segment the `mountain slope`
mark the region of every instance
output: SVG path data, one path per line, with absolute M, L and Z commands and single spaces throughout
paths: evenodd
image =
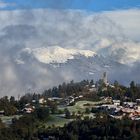
M 39 86 L 41 86 L 43 81 L 47 81 L 47 82 L 43 84 L 47 87 L 51 86 L 52 82 L 55 86 L 63 81 L 77 80 L 88 79 L 96 79 L 100 78 L 100 77 L 104 71 L 106 71 L 111 74 L 110 75 L 121 68 L 122 70 L 128 66 L 121 64 L 116 61 L 109 59 L 95 53 L 95 52 L 87 50 L 67 49 L 62 48 L 57 46 L 53 46 L 53 47 L 30 49 L 26 48 L 17 53 L 18 59 L 16 57 L 16 61 L 15 61 L 17 69 L 18 69 L 24 73 L 30 73 L 29 77 L 33 77 L 30 79 L 36 78 L 38 81 L 40 78 L 40 82 L 32 84 L 28 84 L 33 88 L 37 88 L 38 87 L 37 83 L 41 83 Z M 36 70 L 32 70 L 35 65 Z M 21 78 L 25 79 L 25 76 Z M 42 76 L 43 78 L 45 80 L 42 80 Z M 18 62 L 23 62 L 21 63 Z
M 71 59 L 74 59 L 75 56 L 84 56 L 88 58 L 89 57 L 93 57 L 97 54 L 95 52 L 88 50 L 83 50 L 63 48 L 58 46 L 50 46 L 52 47 L 42 48 L 37 48 L 32 50 L 33 55 L 34 53 L 35 58 L 39 60 L 40 62 L 48 64 L 51 63 L 64 63 Z
M 110 81 L 118 80 L 120 82 L 127 85 L 131 80 L 135 80 L 136 82 L 140 82 L 140 77 L 139 73 L 140 69 L 140 54 L 139 31 L 140 27 L 139 20 L 140 10 L 129 10 L 98 13 L 92 13 L 84 11 L 58 10 L 45 9 L 43 10 L 40 9 L 36 10 L 29 10 L 1 11 L 0 14 L 0 92 L 0 96 L 7 95 L 12 95 L 23 94 L 32 90 L 38 91 L 61 83 L 65 81 L 89 79 L 99 79 L 104 71 L 108 73 Z M 127 23 L 127 18 L 130 21 Z

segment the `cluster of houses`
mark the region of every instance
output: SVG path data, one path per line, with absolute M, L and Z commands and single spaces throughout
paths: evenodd
M 77 100 L 83 98 L 83 95 L 81 95 L 74 97 L 75 96 L 70 96 L 66 98 L 65 98 L 63 103 L 67 106 L 71 105 Z
M 36 110 L 36 105 L 43 106 L 47 103 L 47 100 L 43 99 L 45 98 L 40 98 L 37 103 L 37 100 L 32 100 L 32 102 L 30 103 L 25 104 L 25 107 L 19 112 L 24 113 L 25 113 L 29 114 L 33 112 L 34 112 L 35 108 Z
M 107 102 L 106 103 L 104 102 L 105 103 L 99 106 L 96 106 L 97 109 L 101 111 L 107 112 L 109 115 L 109 116 L 117 119 L 121 119 L 126 116 L 131 119 L 134 120 L 140 120 L 140 99 L 137 99 L 136 102 L 122 102 L 122 104 L 120 100 L 112 100 L 112 98 L 110 97 L 106 98 L 103 100 Z
M 41 106 L 47 106 L 47 101 L 51 102 L 55 102 L 60 105 L 66 106 L 73 105 L 71 104 L 75 103 L 76 100 L 83 98 L 83 95 L 78 95 L 80 96 L 69 96 L 65 98 L 53 97 L 51 97 L 46 100 L 44 98 L 40 98 L 38 102 L 38 105 Z M 21 111 L 21 112 L 25 113 L 29 113 L 27 114 L 34 112 L 34 111 L 36 108 L 37 101 L 36 100 L 32 100 L 32 103 L 29 103 L 25 105 L 25 106 Z

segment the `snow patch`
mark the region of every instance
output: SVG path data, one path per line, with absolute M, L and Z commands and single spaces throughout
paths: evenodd
M 36 48 L 32 50 L 32 52 L 37 60 L 38 60 L 43 63 L 49 64 L 50 63 L 66 63 L 68 60 L 76 58 L 74 57 L 76 56 L 83 56 L 87 58 L 92 57 L 93 57 L 97 54 L 95 52 L 88 50 L 71 49 L 68 49 L 57 46 L 52 46 L 54 47 L 40 48 Z

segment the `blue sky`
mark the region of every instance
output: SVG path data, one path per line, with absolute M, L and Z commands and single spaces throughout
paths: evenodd
M 24 9 L 22 8 L 26 9 L 35 8 L 33 9 L 40 8 L 46 8 L 63 9 L 80 9 L 89 11 L 93 11 L 97 12 L 102 11 L 107 11 L 119 9 L 125 9 L 136 8 L 140 8 L 140 0 L 0 0 L 0 8 L 1 10 Z M 5 2 L 5 6 L 4 4 Z

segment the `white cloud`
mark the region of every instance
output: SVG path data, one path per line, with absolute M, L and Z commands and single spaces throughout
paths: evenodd
M 47 69 L 41 62 L 41 64 L 37 61 L 29 50 L 24 52 L 20 53 L 24 48 L 32 48 L 30 49 L 40 48 L 57 45 L 66 48 L 87 49 L 96 51 L 107 56 L 111 56 L 118 61 L 125 63 L 139 61 L 140 43 L 135 43 L 139 41 L 140 32 L 140 10 L 138 9 L 127 10 L 119 11 L 115 11 L 99 13 L 89 13 L 85 11 L 59 10 L 44 10 L 40 9 L 38 10 L 26 10 L 4 11 L 0 11 L 0 88 L 3 94 L 16 94 L 20 92 L 20 91 L 24 92 L 29 87 L 37 89 L 57 84 L 61 81 L 69 79 L 75 77 L 75 68 L 65 71 L 58 75 L 56 70 Z M 120 49 L 122 48 L 128 50 L 123 54 L 123 50 L 116 51 L 116 49 Z M 134 46 L 134 50 L 130 48 Z M 116 54 L 115 52 L 121 52 Z
M 9 7 L 13 6 L 17 5 L 15 3 L 11 3 L 5 2 L 2 0 L 0 0 L 0 8 L 5 8 L 11 6 Z
M 7 7 L 7 3 L 3 2 L 5 1 L 0 1 L 0 8 L 4 8 Z
M 108 17 L 112 20 L 117 24 L 123 28 L 124 32 L 125 35 L 130 39 L 137 41 L 139 41 L 140 40 L 139 38 L 140 34 L 139 30 L 140 32 L 140 9 L 131 9 L 127 10 L 120 10 L 112 12 L 105 12 L 104 15 Z

